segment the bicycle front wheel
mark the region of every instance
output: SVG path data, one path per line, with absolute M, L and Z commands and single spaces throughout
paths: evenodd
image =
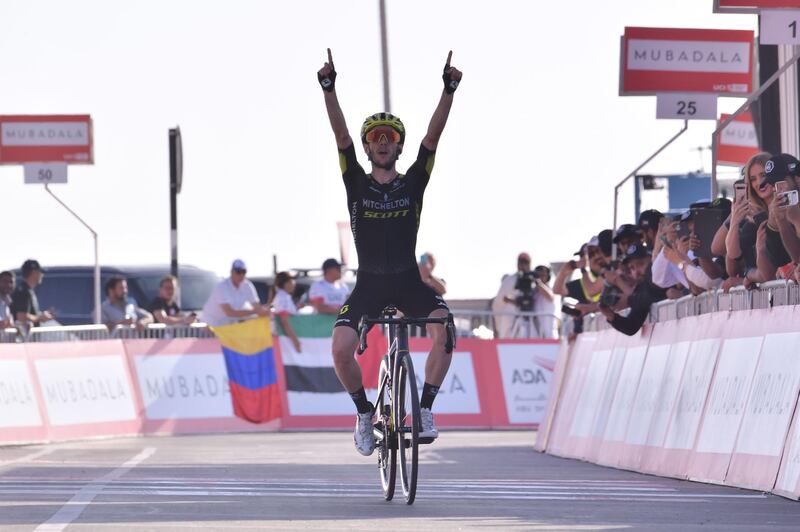
M 393 497 L 395 489 L 397 444 L 396 443 L 392 413 L 389 383 L 386 383 L 385 389 L 378 397 L 376 404 L 376 410 L 378 417 L 378 427 L 382 436 L 377 440 L 378 464 L 381 482 L 385 500 L 390 501 Z M 380 369 L 379 386 L 384 383 L 384 374 L 388 371 L 387 359 L 383 359 Z
M 397 432 L 401 482 L 406 503 L 410 505 L 414 502 L 416 491 L 418 467 L 418 454 L 420 423 L 420 410 L 416 379 L 411 358 L 408 352 L 402 353 L 400 362 L 397 367 L 397 375 L 394 383 L 395 395 L 395 411 L 397 416 L 396 431 Z

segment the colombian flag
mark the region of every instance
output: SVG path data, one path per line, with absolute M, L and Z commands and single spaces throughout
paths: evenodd
M 236 416 L 254 423 L 262 423 L 280 417 L 281 411 L 279 388 L 269 318 L 262 317 L 243 322 L 211 328 L 221 342 L 227 370 L 234 412 Z

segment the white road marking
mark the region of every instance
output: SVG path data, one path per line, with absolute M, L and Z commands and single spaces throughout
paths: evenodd
M 133 478 L 119 479 L 120 473 L 111 478 L 110 474 L 87 486 L 79 479 L 57 480 L 14 479 L 0 482 L 0 495 L 74 495 L 75 502 L 82 503 L 81 494 L 91 493 L 92 498 L 100 493 L 110 497 L 267 497 L 351 497 L 372 496 L 379 492 L 377 483 L 360 481 L 342 483 L 322 480 L 303 481 L 279 480 L 264 481 L 227 479 L 223 480 L 156 478 L 139 479 Z M 726 499 L 747 500 L 767 498 L 764 493 L 718 492 L 710 493 L 703 490 L 688 490 L 683 493 L 672 487 L 653 482 L 620 483 L 612 481 L 585 483 L 581 485 L 571 482 L 542 483 L 527 481 L 501 483 L 497 481 L 452 482 L 445 479 L 437 479 L 420 484 L 418 492 L 422 498 L 451 499 L 458 498 L 500 500 L 609 501 L 652 502 L 656 501 L 697 502 Z
M 128 472 L 155 453 L 156 447 L 148 447 L 112 471 L 86 484 L 63 506 L 49 519 L 36 528 L 34 532 L 57 532 L 62 530 L 79 517 L 97 495 L 102 492 L 105 487 Z
M 61 448 L 57 446 L 52 446 L 41 450 L 15 459 L 0 461 L 0 467 L 3 467 L 16 464 L 30 462 L 36 460 L 36 459 L 51 453 Z

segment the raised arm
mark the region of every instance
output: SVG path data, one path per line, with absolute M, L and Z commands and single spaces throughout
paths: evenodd
M 450 65 L 452 51 L 449 51 L 442 77 L 444 82 L 444 88 L 437 106 L 430 121 L 427 132 L 422 142 L 425 147 L 431 151 L 435 151 L 442 133 L 447 121 L 453 100 L 453 95 L 459 84 L 462 78 L 462 72 Z
M 331 50 L 327 48 L 328 60 L 318 72 L 318 80 L 324 92 L 324 97 L 329 120 L 339 149 L 344 149 L 350 146 L 352 142 L 336 93 L 335 88 L 336 73 L 332 57 Z

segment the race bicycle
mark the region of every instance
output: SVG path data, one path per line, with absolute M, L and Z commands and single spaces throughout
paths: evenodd
M 397 307 L 389 306 L 383 310 L 378 318 L 362 317 L 359 324 L 359 340 L 358 355 L 362 354 L 367 348 L 367 334 L 372 325 L 388 325 L 388 350 L 380 365 L 377 397 L 374 403 L 376 418 L 373 428 L 382 488 L 385 500 L 390 501 L 394 497 L 398 449 L 399 455 L 401 484 L 407 505 L 413 504 L 416 492 L 418 469 L 418 445 L 432 443 L 433 438 L 420 437 L 421 428 L 419 399 L 417 382 L 409 349 L 409 326 L 436 324 L 445 325 L 447 336 L 445 346 L 447 353 L 451 353 L 455 347 L 456 337 L 452 313 L 445 317 L 427 318 L 397 317 Z

